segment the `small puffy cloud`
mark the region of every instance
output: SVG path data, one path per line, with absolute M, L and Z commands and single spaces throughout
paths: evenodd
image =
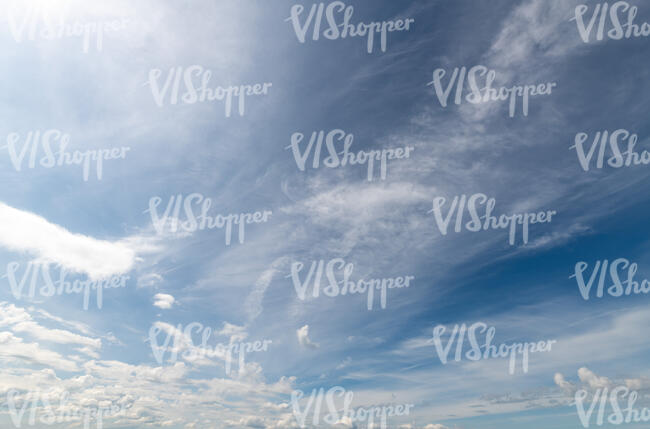
M 603 388 L 611 386 L 611 382 L 608 378 L 604 377 L 600 377 L 586 367 L 583 367 L 578 370 L 578 375 L 580 379 L 583 383 L 586 383 L 593 389 Z
M 575 392 L 575 387 L 572 383 L 565 380 L 564 376 L 560 373 L 556 373 L 554 376 L 554 380 L 555 384 L 561 388 L 564 392 L 572 396 Z
M 353 420 L 348 416 L 344 415 L 336 422 L 335 427 L 340 429 L 347 428 L 355 428 L 355 425 Z
M 447 427 L 441 424 L 429 424 L 425 426 L 424 429 L 448 429 Z
M 583 367 L 578 370 L 578 377 L 582 385 L 575 385 L 569 381 L 567 381 L 561 373 L 556 373 L 554 376 L 554 381 L 557 386 L 561 388 L 564 392 L 572 397 L 579 388 L 590 389 L 599 389 L 608 387 L 612 387 L 613 383 L 606 377 L 599 376 L 592 371 L 585 367 Z M 632 381 L 627 386 L 637 384 Z
M 167 294 L 159 293 L 154 296 L 154 301 L 153 305 L 159 308 L 164 309 L 170 309 L 174 303 L 175 302 L 175 298 L 171 295 Z
M 319 344 L 313 342 L 309 337 L 309 325 L 306 325 L 297 330 L 297 334 L 298 342 L 303 346 L 310 348 L 315 349 L 319 347 Z
M 626 379 L 625 381 L 625 385 L 631 390 L 642 390 L 649 389 L 650 387 L 650 379 L 646 378 L 637 378 L 633 379 Z

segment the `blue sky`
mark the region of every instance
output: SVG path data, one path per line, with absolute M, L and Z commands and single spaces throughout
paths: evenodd
M 572 146 L 577 132 L 586 134 L 623 129 L 638 135 L 637 153 L 649 147 L 647 37 L 583 42 L 574 18 L 575 0 L 470 1 L 354 1 L 353 23 L 414 18 L 411 30 L 389 33 L 387 50 L 368 53 L 363 37 L 299 42 L 288 18 L 295 1 L 134 2 L 47 2 L 46 11 L 56 17 L 65 9 L 65 22 L 127 20 L 125 27 L 105 35 L 102 48 L 84 51 L 81 38 L 16 40 L 12 27 L 39 1 L 8 2 L 2 5 L 0 104 L 2 145 L 16 132 L 21 147 L 28 132 L 55 129 L 70 135 L 70 151 L 130 147 L 124 158 L 105 161 L 101 181 L 92 172 L 85 182 L 79 165 L 15 169 L 7 146 L 0 148 L 0 275 L 12 264 L 44 263 L 81 280 L 128 275 L 125 288 L 105 289 L 102 309 L 92 304 L 85 311 L 81 294 L 14 297 L 8 277 L 0 278 L 0 389 L 3 427 L 13 427 L 4 399 L 9 391 L 69 391 L 76 402 L 124 404 L 125 413 L 103 423 L 107 428 L 297 427 L 291 411 L 291 392 L 341 386 L 354 393 L 354 407 L 393 403 L 414 403 L 411 416 L 389 420 L 389 427 L 443 429 L 582 428 L 571 398 L 574 389 L 621 385 L 637 386 L 642 397 L 650 388 L 647 294 L 583 300 L 572 276 L 576 262 L 588 262 L 625 258 L 638 264 L 637 281 L 650 277 L 647 218 L 649 173 L 644 165 L 583 171 Z M 149 329 L 156 323 L 187 326 L 194 321 L 215 330 L 210 343 L 270 339 L 269 351 L 249 354 L 244 372 L 226 373 L 223 359 L 202 365 L 186 361 L 157 363 L 149 342 Z M 441 106 L 430 83 L 434 69 L 477 66 L 496 70 L 496 86 L 557 82 L 550 96 L 531 97 L 528 116 L 509 117 L 507 102 Z M 553 222 L 531 226 L 529 243 L 509 245 L 506 230 L 440 234 L 430 210 L 433 198 L 478 194 L 496 198 L 496 214 L 556 210 Z M 529 372 L 509 375 L 507 359 L 440 363 L 431 340 L 434 326 L 477 323 L 496 326 L 496 344 L 557 339 L 552 352 L 531 355 Z M 389 161 L 386 180 L 367 181 L 365 165 L 299 170 L 289 147 L 292 134 L 335 129 L 354 135 L 353 152 L 413 146 L 410 158 Z M 149 81 L 150 70 L 193 66 L 211 70 L 211 87 L 272 82 L 267 96 L 247 96 L 245 114 L 226 117 L 222 101 L 156 106 Z M 303 277 L 312 262 L 338 258 L 354 264 L 353 280 L 414 275 L 411 287 L 389 290 L 386 309 L 366 310 L 365 294 L 299 299 L 290 276 L 292 262 L 304 262 Z M 246 240 L 225 245 L 223 229 L 156 233 L 148 210 L 151 197 L 161 197 L 160 214 L 172 195 L 197 193 L 212 200 L 211 215 L 273 211 L 267 222 L 246 225 Z M 637 23 L 650 22 L 650 6 L 631 0 L 638 8 Z

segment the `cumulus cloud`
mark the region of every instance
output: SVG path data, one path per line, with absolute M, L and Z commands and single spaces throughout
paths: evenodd
M 297 334 L 298 342 L 303 346 L 310 348 L 315 349 L 319 348 L 319 344 L 313 342 L 309 337 L 309 325 L 306 325 L 297 330 Z
M 152 367 L 145 365 L 133 365 L 119 361 L 90 361 L 83 365 L 87 373 L 109 380 L 114 380 L 123 382 L 129 380 L 143 380 L 159 382 L 174 382 L 183 379 L 187 371 L 186 365 L 182 362 L 176 362 L 173 366 L 159 367 Z
M 560 373 L 556 373 L 554 376 L 554 383 L 569 395 L 573 395 L 575 392 L 575 386 L 571 383 L 565 380 L 564 376 Z
M 597 375 L 586 367 L 583 367 L 578 370 L 578 376 L 582 382 L 588 384 L 590 388 L 595 389 L 601 388 L 610 387 L 612 383 L 607 377 L 601 377 Z
M 650 389 L 650 379 L 644 377 L 642 378 L 626 379 L 625 382 L 626 387 L 627 387 L 631 390 L 641 390 Z
M 153 305 L 159 308 L 164 309 L 170 309 L 175 302 L 175 298 L 171 295 L 162 293 L 159 293 L 154 296 L 154 301 Z
M 229 427 L 238 427 L 259 428 L 261 429 L 268 428 L 264 419 L 258 416 L 246 416 L 248 417 L 243 417 L 235 421 L 229 421 L 225 423 Z
M 560 373 L 556 373 L 554 376 L 554 383 L 563 390 L 568 396 L 572 397 L 579 388 L 595 390 L 607 387 L 607 388 L 611 388 L 613 385 L 612 381 L 606 377 L 599 376 L 592 371 L 585 367 L 581 367 L 578 371 L 578 378 L 582 384 L 577 386 L 573 383 L 566 380 L 564 376 Z M 637 384 L 632 380 L 625 380 L 630 382 L 628 386 Z

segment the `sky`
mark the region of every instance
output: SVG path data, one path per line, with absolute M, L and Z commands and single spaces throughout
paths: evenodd
M 638 156 L 650 147 L 648 37 L 618 37 L 610 17 L 627 17 L 634 9 L 636 26 L 650 20 L 650 6 L 639 0 L 610 3 L 618 14 L 593 15 L 600 2 L 567 0 L 473 1 L 424 0 L 323 2 L 321 22 L 317 3 L 277 0 L 113 1 L 7 0 L 0 4 L 0 117 L 0 427 L 84 427 L 84 420 L 50 421 L 39 417 L 78 410 L 115 408 L 115 414 L 103 416 L 104 428 L 297 428 L 306 408 L 305 427 L 365 428 L 382 426 L 344 418 L 326 423 L 327 401 L 319 411 L 307 403 L 312 392 L 352 392 L 352 409 L 412 404 L 408 415 L 389 417 L 384 427 L 407 429 L 568 429 L 618 424 L 580 421 L 576 392 L 587 392 L 587 409 L 601 391 L 624 387 L 639 393 L 636 408 L 650 407 L 648 293 L 595 296 L 600 281 L 608 292 L 617 272 L 623 282 L 632 263 L 640 286 L 650 274 L 648 163 L 616 166 L 616 147 L 623 153 L 635 137 Z M 548 351 L 530 353 L 526 370 L 519 354 L 511 372 L 508 357 L 468 360 L 469 339 L 458 350 L 450 337 L 455 325 L 494 327 L 493 345 L 554 342 Z M 527 240 L 520 224 L 511 243 L 507 228 L 468 231 L 469 211 L 461 221 L 449 208 L 463 196 L 495 200 L 493 215 L 553 212 L 549 219 L 529 225 Z M 489 69 L 494 88 L 545 84 L 544 94 L 530 96 L 526 111 L 521 97 L 473 104 L 449 82 L 477 65 L 486 67 L 476 80 L 482 89 Z M 327 18 L 341 25 L 348 5 L 351 23 L 377 23 L 372 47 L 367 36 L 334 37 Z M 382 293 L 331 293 L 331 276 L 336 284 L 403 284 Z M 356 161 L 378 153 L 373 165 L 333 165 L 332 146 L 342 159 L 345 144 Z M 199 89 L 203 78 L 210 91 L 203 100 L 186 93 L 188 81 Z M 440 345 L 451 347 L 445 364 L 434 341 L 435 327 L 444 327 Z M 590 293 L 580 288 L 575 266 L 585 267 L 579 279 L 594 279 Z M 618 136 L 618 144 L 597 145 L 604 132 Z M 380 34 L 383 21 L 403 30 Z M 606 260 L 620 269 L 593 271 Z M 626 428 L 650 428 L 647 423 L 622 423 Z M 318 297 L 312 286 L 322 273 Z M 451 212 L 446 233 L 439 226 Z M 72 286 L 58 290 L 61 277 Z M 597 168 L 601 149 L 606 162 Z M 334 398 L 340 412 L 343 395 Z

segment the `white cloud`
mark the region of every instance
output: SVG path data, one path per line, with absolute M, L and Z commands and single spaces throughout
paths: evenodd
M 95 359 L 99 359 L 100 356 L 98 352 L 92 348 L 85 346 L 87 347 L 82 347 L 75 349 L 78 351 L 91 357 Z
M 137 288 L 147 288 L 155 286 L 163 280 L 162 276 L 156 273 L 151 273 L 139 276 L 137 280 Z
M 381 216 L 387 216 L 386 211 L 390 209 L 400 211 L 405 208 L 403 206 L 426 202 L 430 199 L 431 195 L 427 190 L 408 182 L 391 183 L 386 185 L 378 185 L 374 183 L 348 184 L 333 187 L 313 181 L 309 186 L 316 194 L 305 199 L 293 206 L 282 208 L 285 212 L 295 214 L 308 214 L 313 217 L 315 222 L 324 223 L 336 220 L 351 224 L 367 222 L 374 220 Z
M 39 364 L 65 371 L 79 371 L 76 363 L 65 358 L 57 352 L 41 348 L 38 343 L 25 343 L 22 339 L 15 336 L 9 332 L 0 332 L 0 360 L 11 361 L 16 358 L 36 364 Z
M 101 340 L 87 337 L 59 329 L 51 329 L 44 327 L 33 321 L 21 322 L 12 326 L 12 330 L 17 333 L 26 333 L 37 339 L 60 344 L 81 344 L 96 349 L 101 347 Z
M 494 65 L 505 69 L 524 66 L 533 68 L 549 58 L 565 56 L 582 44 L 578 37 L 569 37 L 576 29 L 566 25 L 566 12 L 579 3 L 575 0 L 531 0 L 515 8 L 504 22 L 500 33 L 490 48 L 489 55 L 491 61 Z
M 571 396 L 575 393 L 575 386 L 571 383 L 565 380 L 564 376 L 560 373 L 556 373 L 554 377 L 554 381 L 556 385 L 560 387 L 566 393 Z
M 39 261 L 58 264 L 71 271 L 86 274 L 92 279 L 97 279 L 125 273 L 131 270 L 134 264 L 136 255 L 132 249 L 123 243 L 100 240 L 80 234 L 73 233 L 58 225 L 52 223 L 42 217 L 27 211 L 16 209 L 0 202 L 0 245 L 12 251 L 29 253 Z
M 648 354 L 648 345 L 643 331 L 650 317 L 644 307 L 617 312 L 605 312 L 594 316 L 590 308 L 565 310 L 559 298 L 540 305 L 518 309 L 511 308 L 500 316 L 484 321 L 489 325 L 498 327 L 494 343 L 507 342 L 506 338 L 523 338 L 522 335 L 531 339 L 557 338 L 551 352 L 543 355 L 531 354 L 528 374 L 525 380 L 514 378 L 507 372 L 507 360 L 499 359 L 482 360 L 475 362 L 464 360 L 452 366 L 438 366 L 415 371 L 411 374 L 390 375 L 399 382 L 392 383 L 391 391 L 401 394 L 405 391 L 411 403 L 421 402 L 426 396 L 451 397 L 455 399 L 442 400 L 435 404 L 419 406 L 417 410 L 429 416 L 435 415 L 444 420 L 556 407 L 560 404 L 569 404 L 575 390 L 583 388 L 591 390 L 591 386 L 604 386 L 611 381 L 585 368 L 580 372 L 581 378 L 576 381 L 565 378 L 562 374 L 577 371 L 576 362 L 588 362 L 592 365 L 604 366 L 639 355 Z M 423 359 L 430 359 L 432 347 L 413 348 L 406 345 L 416 342 L 406 339 L 391 353 L 398 355 L 393 361 L 406 363 Z M 379 372 L 359 370 L 345 375 L 350 378 L 373 380 Z M 547 389 L 549 378 L 560 372 L 554 379 L 557 389 Z M 493 388 L 504 383 L 508 385 L 508 395 L 499 394 L 504 391 Z M 644 385 L 635 379 L 630 378 L 630 386 Z M 358 367 L 364 367 L 364 362 L 354 357 Z M 623 371 L 628 372 L 634 368 L 616 368 L 617 372 Z M 519 328 L 523 326 L 528 326 L 523 335 Z M 354 395 L 363 393 L 358 388 Z M 624 385 L 624 379 L 615 383 Z M 437 387 L 431 387 L 435 381 Z
M 319 348 L 319 344 L 313 342 L 309 337 L 309 325 L 305 325 L 296 331 L 297 333 L 298 342 L 303 346 L 314 349 Z
M 171 295 L 167 294 L 159 293 L 154 296 L 154 301 L 153 305 L 159 308 L 164 309 L 170 309 L 174 303 L 175 302 L 175 298 Z
M 611 386 L 611 381 L 607 378 L 598 376 L 593 372 L 585 367 L 583 367 L 578 370 L 578 375 L 581 381 L 588 384 L 590 388 L 595 389 L 609 387 Z
M 248 335 L 244 326 L 240 326 L 236 325 L 226 322 L 224 322 L 223 328 L 217 332 L 217 335 L 226 336 L 230 336 L 230 343 L 241 341 L 243 341 Z
M 162 133 L 170 137 L 173 125 L 169 118 L 185 114 L 177 109 L 157 109 L 147 88 L 141 88 L 149 67 L 167 68 L 178 65 L 191 64 L 198 58 L 207 61 L 204 66 L 213 70 L 212 86 L 221 82 L 244 83 L 237 70 L 249 68 L 255 50 L 250 42 L 256 31 L 237 34 L 244 24 L 257 22 L 258 7 L 234 2 L 223 2 L 206 5 L 201 11 L 147 0 L 140 4 L 118 0 L 110 7 L 110 14 L 128 18 L 129 33 L 105 39 L 105 55 L 92 55 L 96 61 L 91 61 L 78 50 L 66 55 L 73 42 L 53 41 L 16 44 L 9 40 L 6 47 L 15 53 L 62 59 L 59 71 L 65 75 L 79 71 L 84 76 L 94 75 L 87 84 L 99 81 L 115 83 L 98 87 L 98 98 L 121 91 L 127 94 L 127 104 L 142 107 L 135 116 L 121 114 L 88 124 L 77 120 L 78 103 L 71 99 L 63 100 L 61 121 L 67 124 L 75 142 L 114 143 L 115 124 L 128 131 L 120 137 L 127 145 L 133 136 L 163 128 Z M 181 365 L 157 367 L 116 362 L 92 361 L 83 368 L 88 372 L 80 377 L 55 376 L 51 368 L 42 373 L 30 363 L 37 362 L 62 371 L 74 370 L 88 357 L 82 356 L 79 362 L 66 362 L 63 356 L 42 351 L 39 346 L 3 333 L 0 354 L 0 389 L 9 386 L 37 390 L 66 388 L 74 392 L 70 400 L 71 407 L 86 401 L 114 400 L 129 407 L 116 424 L 104 422 L 105 427 L 162 427 L 168 424 L 176 427 L 220 428 L 226 420 L 237 421 L 247 415 L 263 419 L 267 426 L 285 429 L 295 426 L 293 416 L 285 410 L 270 410 L 267 415 L 257 416 L 266 401 L 285 402 L 292 389 L 290 377 L 275 382 L 186 377 L 188 370 Z M 158 252 L 157 242 L 144 235 L 123 239 L 101 235 L 93 230 L 75 230 L 71 223 L 57 220 L 57 226 L 48 211 L 39 211 L 47 220 L 32 214 L 4 208 L 0 213 L 0 247 L 22 252 L 36 259 L 52 261 L 67 269 L 98 277 L 128 271 L 142 264 L 137 257 L 146 252 Z M 129 220 L 118 218 L 98 226 L 102 231 L 114 229 L 118 225 L 133 225 L 134 218 L 144 220 L 137 209 L 113 204 L 114 184 L 140 183 L 142 170 L 125 166 L 114 177 L 123 176 L 115 183 L 106 175 L 104 185 L 73 186 L 68 190 L 55 186 L 55 200 L 74 205 L 82 200 L 109 203 L 108 211 L 117 216 L 126 211 Z M 179 154 L 185 153 L 187 147 L 171 144 L 168 151 L 150 164 L 163 169 L 177 163 Z M 106 317 L 116 318 L 113 328 L 127 339 L 142 326 L 137 321 L 131 326 L 117 312 Z M 166 271 L 149 270 L 136 273 L 141 277 L 140 286 L 156 286 L 160 278 L 146 274 L 153 271 L 163 275 Z M 84 313 L 84 321 L 94 328 L 103 327 L 106 318 L 94 313 Z M 247 335 L 243 327 L 227 324 L 221 332 L 237 339 Z M 59 347 L 69 353 L 88 354 L 93 348 L 82 344 Z M 42 99 L 59 99 L 59 87 L 51 80 Z M 16 175 L 15 182 L 32 191 L 34 186 L 23 174 Z M 155 138 L 144 142 L 143 150 L 137 151 L 144 162 Z M 123 104 L 124 100 L 108 96 L 109 110 Z M 191 45 L 191 40 L 213 40 L 219 43 Z M 132 51 L 148 52 L 146 59 L 132 56 Z M 146 258 L 147 268 L 156 266 L 157 258 Z M 102 16 L 79 16 L 81 21 L 106 18 Z M 56 326 L 67 329 L 72 327 L 59 320 Z M 38 318 L 38 322 L 50 324 L 58 321 Z M 74 1 L 85 8 L 101 7 Z M 201 18 L 211 17 L 207 25 L 201 25 Z M 35 112 L 26 125 L 39 119 Z M 13 365 L 28 366 L 19 372 Z M 87 66 L 99 73 L 85 73 Z M 90 335 L 90 329 L 83 333 L 74 328 L 74 332 Z M 223 105 L 215 105 L 222 115 Z M 5 359 L 13 359 L 10 365 L 5 365 Z M 129 362 L 138 358 L 130 353 Z M 215 50 L 225 55 L 210 55 Z M 213 109 L 206 102 L 204 109 Z
M 18 323 L 32 320 L 31 316 L 25 309 L 6 302 L 0 302 L 0 327 L 4 327 L 13 325 Z
M 131 379 L 161 382 L 172 382 L 181 380 L 187 372 L 187 366 L 182 362 L 176 362 L 173 366 L 159 367 L 152 367 L 144 365 L 132 365 L 118 361 L 90 361 L 83 366 L 88 373 L 99 376 L 105 379 L 123 381 Z
M 25 333 L 39 340 L 47 341 L 59 344 L 78 344 L 96 349 L 101 348 L 101 340 L 84 336 L 60 329 L 53 329 L 45 327 L 34 321 L 28 311 L 23 308 L 4 302 L 0 302 L 0 327 L 7 327 L 15 333 Z M 63 321 L 62 319 L 49 315 L 49 313 L 41 311 L 40 314 L 47 315 L 48 318 L 59 322 Z M 67 325 L 78 326 L 84 326 L 74 322 L 66 322 Z
M 336 369 L 339 370 L 344 368 L 348 366 L 352 363 L 352 359 L 351 357 L 347 357 L 338 365 L 337 365 Z
M 41 309 L 37 309 L 36 312 L 43 318 L 47 319 L 52 320 L 62 325 L 80 332 L 87 335 L 91 334 L 90 328 L 85 324 L 78 322 L 65 320 L 65 319 L 55 316 L 46 311 Z M 34 311 L 34 309 L 30 307 L 28 310 L 30 311 Z
M 560 230 L 549 233 L 537 238 L 525 246 L 523 249 L 530 249 L 547 248 L 562 245 L 566 243 L 577 236 L 586 234 L 590 232 L 590 228 L 580 224 L 574 224 L 562 231 Z
M 295 426 L 292 414 L 287 412 L 286 396 L 294 389 L 294 377 L 281 377 L 277 382 L 269 384 L 265 382 L 258 365 L 252 377 L 233 379 L 212 378 L 208 379 L 187 378 L 191 368 L 179 361 L 172 365 L 156 366 L 130 364 L 125 362 L 93 360 L 83 363 L 79 361 L 85 374 L 77 377 L 59 378 L 52 368 L 64 371 L 79 371 L 75 361 L 67 361 L 59 354 L 41 349 L 37 344 L 27 344 L 9 332 L 1 332 L 0 337 L 0 359 L 3 363 L 0 370 L 0 393 L 13 389 L 21 391 L 41 391 L 56 399 L 64 390 L 70 393 L 68 403 L 70 407 L 92 404 L 113 403 L 125 410 L 119 417 L 120 424 L 141 427 L 160 427 L 180 425 L 190 421 L 189 427 L 203 428 L 207 427 L 222 428 L 227 421 L 234 422 L 236 427 L 252 427 L 261 422 L 265 428 L 285 429 Z M 44 364 L 51 368 L 38 371 L 31 368 L 15 368 L 14 364 Z M 229 324 L 225 327 L 224 332 L 242 335 L 241 327 Z M 188 419 L 187 416 L 200 416 L 200 420 Z M 166 385 L 164 392 L 160 390 L 161 382 Z M 9 359 L 12 365 L 3 365 Z M 280 405 L 268 406 L 274 402 Z
M 387 240 L 409 240 L 412 234 L 420 234 L 428 225 L 428 216 L 422 211 L 413 209 L 419 206 L 422 208 L 430 202 L 430 198 L 435 195 L 433 187 L 427 187 L 408 182 L 377 183 L 371 182 L 336 184 L 314 178 L 307 183 L 309 193 L 303 198 L 281 209 L 281 211 L 290 215 L 308 216 L 309 222 L 326 229 L 328 238 L 318 237 L 321 246 L 331 253 L 346 255 L 357 245 L 379 241 L 383 238 Z M 291 234 L 296 237 L 306 233 L 299 228 Z M 410 225 L 406 233 L 404 224 Z M 381 228 L 372 227 L 381 224 Z
M 38 371 L 30 370 L 26 372 L 18 370 L 16 371 L 12 371 L 8 370 L 0 372 L 0 394 L 4 394 L 11 389 L 21 389 L 29 391 L 38 390 L 39 387 L 47 383 L 54 383 L 61 382 L 61 380 L 57 378 L 55 373 L 52 369 L 49 368 Z
M 274 276 L 282 265 L 287 263 L 288 258 L 285 257 L 279 258 L 274 261 L 269 269 L 265 270 L 256 281 L 251 292 L 244 303 L 244 307 L 250 321 L 255 319 L 263 312 L 262 302 L 264 295 Z
M 629 389 L 634 390 L 641 390 L 650 389 L 650 379 L 648 378 L 637 378 L 633 379 L 627 379 L 625 380 L 625 384 Z
M 650 378 L 645 377 L 633 378 L 612 381 L 608 378 L 603 376 L 599 376 L 584 366 L 578 370 L 578 377 L 583 384 L 582 388 L 592 390 L 607 388 L 612 388 L 616 385 L 624 385 L 631 390 L 639 391 L 640 390 L 650 389 Z M 574 384 L 565 380 L 562 374 L 557 373 L 554 378 L 555 383 L 564 390 L 567 395 L 572 398 L 578 389 Z
M 246 416 L 248 417 L 243 417 L 236 421 L 230 421 L 226 422 L 226 426 L 239 427 L 243 427 L 258 428 L 263 429 L 267 427 L 264 419 L 258 416 Z

